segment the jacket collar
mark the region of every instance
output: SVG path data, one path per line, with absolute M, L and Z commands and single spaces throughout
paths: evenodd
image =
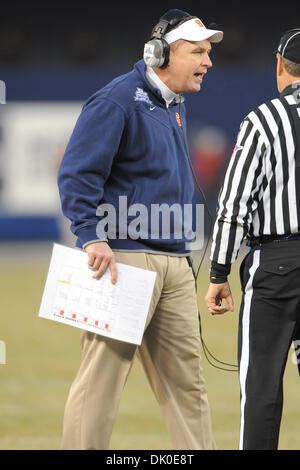
M 178 95 L 168 88 L 167 86 L 160 78 L 151 67 L 147 66 L 145 74 L 147 79 L 149 83 L 153 85 L 153 87 L 157 87 L 160 91 L 162 96 L 164 99 L 166 103 L 167 107 L 172 103 L 172 101 L 179 97 L 179 95 Z
M 152 80 L 151 79 L 151 83 L 147 77 L 146 70 L 147 72 L 147 67 L 143 59 L 139 60 L 134 66 L 134 70 L 138 72 L 138 74 L 143 77 L 142 78 L 145 83 L 145 85 L 164 107 L 166 106 L 166 102 L 162 95 L 161 89 L 154 85 Z M 169 106 L 174 106 L 181 102 L 181 104 L 184 100 L 184 97 L 181 95 L 176 95 L 174 92 L 174 98 L 170 104 L 169 102 Z M 170 93 L 172 93 L 170 89 Z

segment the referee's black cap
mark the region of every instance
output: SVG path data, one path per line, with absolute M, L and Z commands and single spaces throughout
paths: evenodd
M 296 28 L 288 31 L 281 37 L 278 48 L 277 52 L 283 57 L 295 63 L 300 64 L 300 28 Z

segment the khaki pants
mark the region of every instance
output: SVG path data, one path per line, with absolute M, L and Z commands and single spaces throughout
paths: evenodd
M 115 252 L 116 261 L 157 272 L 157 276 L 142 344 L 138 346 L 118 341 L 85 331 L 82 332 L 81 341 L 83 355 L 81 366 L 71 387 L 65 410 L 62 445 L 62 449 L 108 449 L 111 435 L 122 392 L 136 353 L 139 357 L 156 398 L 161 408 L 168 431 L 175 449 L 214 449 L 215 445 L 212 435 L 210 414 L 205 385 L 202 375 L 198 313 L 193 274 L 185 257 L 178 257 L 145 253 Z

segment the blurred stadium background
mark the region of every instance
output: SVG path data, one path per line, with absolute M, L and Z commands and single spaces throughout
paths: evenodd
M 188 116 L 190 150 L 198 176 L 213 212 L 224 172 L 233 147 L 240 122 L 249 110 L 277 94 L 275 75 L 275 49 L 284 30 L 299 26 L 294 2 L 286 2 L 282 10 L 266 2 L 254 1 L 243 5 L 239 2 L 207 3 L 203 7 L 195 1 L 175 2 L 165 1 L 109 3 L 85 1 L 79 4 L 71 2 L 11 2 L 1 4 L 0 55 L 0 78 L 6 85 L 6 104 L 0 104 L 0 285 L 1 299 L 0 340 L 6 347 L 6 364 L 0 364 L 0 449 L 59 449 L 63 409 L 67 394 L 80 360 L 79 332 L 75 329 L 42 320 L 37 317 L 53 241 L 73 246 L 74 240 L 69 231 L 68 224 L 61 215 L 56 183 L 56 176 L 59 163 L 82 105 L 89 96 L 117 75 L 128 71 L 142 55 L 143 46 L 159 16 L 170 8 L 180 8 L 199 16 L 205 23 L 216 22 L 225 33 L 223 42 L 213 47 L 212 58 L 215 67 L 208 73 L 200 93 L 186 96 Z M 112 449 L 170 449 L 171 445 L 158 409 L 138 363 L 134 367 L 125 390 L 111 444 Z M 215 438 L 219 449 L 236 449 L 238 445 L 239 419 L 239 395 L 237 374 L 212 368 L 203 355 L 203 364 L 212 411 Z M 219 318 L 208 317 L 202 298 L 206 290 L 208 279 L 206 255 L 199 281 L 199 300 L 205 340 L 217 358 L 236 363 L 237 316 L 240 294 L 237 262 L 231 276 L 236 306 L 235 313 Z M 285 377 L 285 403 L 280 449 L 299 449 L 297 426 L 298 371 L 292 360 L 292 350 Z M 243 247 L 240 257 L 246 253 Z

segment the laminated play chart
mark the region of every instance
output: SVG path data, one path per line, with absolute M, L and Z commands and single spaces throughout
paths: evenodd
M 85 251 L 64 246 L 58 244 L 54 244 L 46 282 L 38 316 L 44 318 L 76 327 L 118 340 L 140 345 L 142 339 L 156 277 L 156 272 L 119 263 L 116 263 L 117 269 L 117 284 L 111 284 L 109 268 L 99 280 L 93 278 L 94 272 L 87 267 L 88 256 Z

